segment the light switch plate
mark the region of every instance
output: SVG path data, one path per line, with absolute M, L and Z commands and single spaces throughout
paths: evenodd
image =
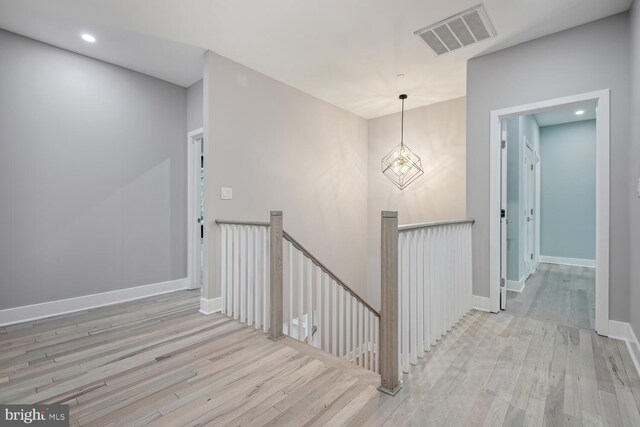
M 224 200 L 231 200 L 233 196 L 232 193 L 232 188 L 225 187 L 221 187 L 221 199 Z

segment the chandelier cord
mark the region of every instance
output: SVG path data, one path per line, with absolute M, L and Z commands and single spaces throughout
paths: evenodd
M 402 100 L 401 119 L 401 147 L 403 147 L 403 139 L 404 121 L 404 97 Z

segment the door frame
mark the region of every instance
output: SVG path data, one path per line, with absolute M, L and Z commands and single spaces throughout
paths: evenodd
M 510 117 L 536 113 L 555 108 L 592 100 L 597 101 L 596 120 L 596 274 L 595 330 L 598 334 L 607 336 L 609 331 L 609 280 L 610 180 L 610 89 L 579 94 L 490 111 L 490 205 L 489 209 L 490 295 L 491 311 L 497 313 L 500 309 L 500 264 L 501 260 L 500 237 L 501 182 L 500 171 L 501 129 L 501 120 Z
M 199 224 L 196 219 L 197 208 L 196 205 L 198 198 L 196 192 L 196 182 L 197 178 L 196 157 L 198 153 L 196 149 L 196 142 L 202 139 L 204 142 L 204 130 L 201 128 L 187 133 L 187 172 L 188 176 L 187 183 L 187 259 L 187 275 L 188 289 L 197 289 L 201 286 L 197 283 L 198 271 L 198 267 L 196 254 L 200 244 L 196 235 L 198 231 Z M 202 283 L 206 285 L 208 276 L 208 229 L 205 222 L 204 231 L 204 241 L 202 248 L 204 262 L 202 274 Z M 205 157 L 205 182 L 206 180 L 206 155 Z M 206 200 L 206 190 L 205 193 L 205 209 L 207 205 Z
M 530 150 L 533 157 L 532 162 L 533 170 L 535 174 L 533 185 L 534 190 L 533 194 L 529 194 L 531 182 L 530 178 L 529 171 L 525 171 L 523 176 L 524 190 L 527 197 L 531 196 L 533 200 L 533 208 L 535 215 L 535 221 L 531 236 L 529 236 L 528 224 L 525 232 L 524 247 L 526 253 L 524 257 L 529 257 L 529 255 L 533 255 L 525 264 L 529 266 L 525 272 L 526 279 L 537 269 L 538 259 L 537 254 L 538 250 L 537 245 L 539 242 L 539 237 L 537 234 L 539 230 L 540 210 L 539 212 L 538 187 L 539 180 L 538 171 L 539 155 L 536 149 L 525 136 L 523 143 L 523 152 L 526 163 L 526 149 Z M 527 214 L 525 210 L 522 222 L 526 223 Z M 530 243 L 533 248 L 532 254 L 528 251 Z M 525 197 L 525 203 L 529 202 Z

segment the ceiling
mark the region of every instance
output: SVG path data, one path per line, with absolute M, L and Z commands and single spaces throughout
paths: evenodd
M 584 102 L 572 104 L 568 106 L 564 106 L 548 110 L 535 114 L 535 117 L 539 127 L 583 121 L 596 119 L 596 113 L 597 101 L 593 100 Z M 576 111 L 583 111 L 584 113 L 580 115 L 576 115 Z
M 477 4 L 479 0 L 194 0 L 0 0 L 0 27 L 39 40 L 148 74 L 185 86 L 199 80 L 201 73 L 201 53 L 208 49 L 321 99 L 367 118 L 371 118 L 395 112 L 398 108 L 397 95 L 401 92 L 408 93 L 407 109 L 464 96 L 466 92 L 466 63 L 467 59 L 627 10 L 632 0 L 486 0 L 484 4 L 498 37 L 437 57 L 413 32 Z M 78 37 L 83 32 L 93 33 L 99 41 L 92 45 L 85 44 Z

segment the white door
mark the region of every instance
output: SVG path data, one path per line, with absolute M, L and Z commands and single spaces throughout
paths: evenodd
M 196 289 L 201 288 L 204 282 L 205 262 L 206 251 L 204 238 L 207 233 L 205 229 L 204 204 L 204 149 L 202 131 L 194 131 L 188 134 L 189 143 L 188 160 L 188 231 L 189 235 L 188 239 L 189 281 L 189 289 Z
M 500 289 L 500 309 L 506 309 L 507 291 L 506 285 L 507 269 L 507 188 L 507 148 L 508 144 L 507 137 L 507 128 L 506 121 L 503 120 L 501 132 L 501 188 L 501 207 L 500 230 L 501 236 Z
M 201 288 L 203 283 L 204 259 L 204 228 L 205 224 L 204 205 L 204 152 L 203 139 L 201 138 L 196 141 L 198 149 L 196 150 L 197 164 L 195 169 L 196 171 L 196 210 L 197 220 L 198 224 L 196 240 L 197 244 L 197 250 L 195 255 L 197 260 L 197 277 L 196 286 Z
M 525 245 L 525 271 L 528 276 L 535 271 L 535 231 L 536 229 L 535 224 L 537 220 L 537 212 L 535 212 L 536 178 L 536 157 L 535 153 L 527 143 L 525 146 L 525 170 L 523 174 L 525 178 L 524 217 L 526 230 Z

